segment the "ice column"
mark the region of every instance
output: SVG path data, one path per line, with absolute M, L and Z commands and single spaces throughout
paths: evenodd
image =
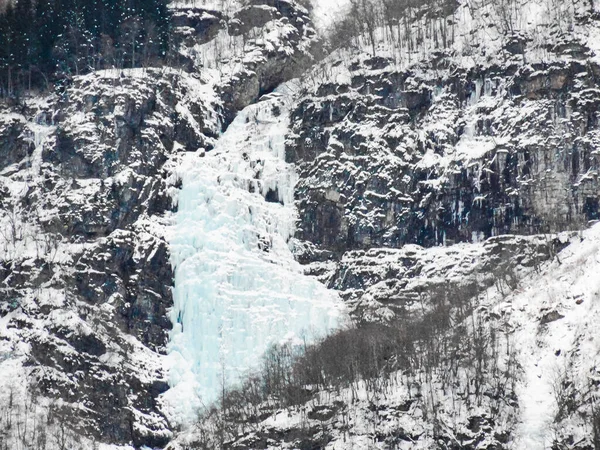
M 219 140 L 215 148 L 204 156 L 199 153 L 186 155 L 181 167 L 182 184 L 176 221 L 170 240 L 175 270 L 174 307 L 172 311 L 173 328 L 169 348 L 171 389 L 165 397 L 175 416 L 184 421 L 198 406 L 207 405 L 217 399 L 223 383 L 231 387 L 245 372 L 259 364 L 262 355 L 271 344 L 286 340 L 316 337 L 338 325 L 342 314 L 338 296 L 311 277 L 304 275 L 301 267 L 293 258 L 288 242 L 293 232 L 296 214 L 293 202 L 293 190 L 296 178 L 293 167 L 284 161 L 284 139 L 288 125 L 290 95 L 285 85 L 258 103 L 244 109 Z

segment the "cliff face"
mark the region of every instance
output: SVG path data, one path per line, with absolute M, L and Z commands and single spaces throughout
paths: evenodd
M 294 132 L 288 143 L 288 159 L 299 164 L 302 179 L 297 188 L 300 213 L 299 238 L 315 243 L 318 250 L 337 255 L 349 250 L 379 246 L 398 247 L 409 242 L 427 246 L 460 242 L 470 242 L 503 234 L 531 234 L 581 228 L 598 217 L 598 193 L 597 110 L 600 99 L 596 81 L 600 68 L 591 60 L 562 60 L 562 54 L 544 64 L 518 64 L 513 61 L 464 70 L 449 57 L 440 55 L 440 61 L 426 63 L 417 70 L 397 71 L 388 66 L 393 62 L 382 58 L 366 59 L 348 67 L 347 82 L 322 84 L 314 95 L 302 101 L 294 114 Z M 308 260 L 320 257 L 316 254 L 306 256 Z
M 175 182 L 167 169 L 177 152 L 174 142 L 201 143 L 217 133 L 216 122 L 205 124 L 212 107 L 209 102 L 182 100 L 184 91 L 197 88 L 199 81 L 188 76 L 151 70 L 122 76 L 117 71 L 80 77 L 62 92 L 36 104 L 26 105 L 22 114 L 4 114 L 3 135 L 14 136 L 13 153 L 22 149 L 24 157 L 15 163 L 5 159 L 2 169 L 3 211 L 2 300 L 4 364 L 12 363 L 21 366 L 18 377 L 31 383 L 28 390 L 16 396 L 13 421 L 24 420 L 22 409 L 38 398 L 47 405 L 46 419 L 56 427 L 69 422 L 92 438 L 117 443 L 164 445 L 171 434 L 157 403 L 158 395 L 168 388 L 159 354 L 163 354 L 171 325 L 166 313 L 172 303 L 169 252 L 164 236 L 165 216 L 173 207 L 171 191 Z M 184 107 L 197 113 L 184 118 L 175 111 Z M 12 437 L 5 422 L 6 442 Z
M 180 40 L 180 62 L 187 70 L 165 68 L 102 71 L 79 77 L 44 98 L 26 98 L 16 105 L 3 105 L 0 115 L 0 300 L 0 409 L 8 412 L 0 417 L 0 442 L 9 447 L 30 445 L 86 448 L 97 442 L 162 447 L 172 438 L 172 426 L 161 405 L 160 397 L 168 388 L 164 357 L 172 324 L 167 312 L 172 306 L 173 271 L 166 237 L 180 182 L 175 169 L 183 151 L 210 150 L 219 134 L 240 109 L 290 76 L 310 59 L 308 51 L 315 37 L 305 12 L 286 2 L 250 5 L 233 18 L 221 12 L 191 8 L 174 10 L 174 32 Z M 222 43 L 237 39 L 245 43 L 226 55 L 211 56 Z M 256 24 L 255 8 L 268 10 L 270 15 Z
M 598 184 L 600 77 L 597 48 L 598 12 L 586 2 L 574 2 L 571 24 L 519 24 L 503 30 L 491 3 L 468 13 L 471 2 L 449 2 L 434 19 L 459 27 L 455 45 L 441 50 L 427 31 L 413 50 L 397 49 L 384 39 L 372 47 L 335 51 L 296 82 L 303 91 L 292 107 L 285 159 L 296 166 L 298 223 L 292 246 L 307 272 L 341 294 L 358 322 L 374 324 L 419 320 L 441 310 L 449 327 L 434 328 L 443 339 L 414 344 L 410 365 L 393 358 L 381 363 L 382 376 L 329 390 L 303 386 L 311 400 L 284 409 L 271 399 L 224 431 L 220 421 L 215 425 L 221 442 L 205 444 L 229 448 L 508 448 L 516 442 L 524 448 L 555 425 L 555 443 L 591 448 L 590 428 L 597 377 L 594 328 L 598 290 L 594 282 L 599 230 L 574 233 L 599 219 L 600 189 Z M 182 7 L 173 9 L 173 35 L 179 46 L 175 68 L 97 72 L 76 78 L 48 96 L 29 98 L 0 110 L 0 412 L 0 445 L 90 448 L 98 442 L 122 445 L 165 447 L 173 438 L 176 427 L 161 396 L 169 389 L 165 355 L 170 333 L 174 272 L 167 238 L 177 201 L 183 152 L 209 152 L 239 111 L 312 65 L 320 47 L 306 10 L 285 0 L 260 0 L 231 12 Z M 262 160 L 249 162 L 249 192 L 275 204 L 282 199 L 276 189 L 260 192 Z M 564 387 L 555 416 L 538 422 L 533 411 L 541 406 L 553 412 L 556 386 Z M 193 430 L 171 446 L 203 443 Z M 268 254 L 270 236 L 259 236 L 257 245 Z M 556 361 L 565 369 L 555 379 L 550 376 Z M 437 353 L 437 346 L 454 349 L 452 355 Z M 432 19 L 419 12 L 415 23 Z M 266 117 L 280 117 L 277 105 Z

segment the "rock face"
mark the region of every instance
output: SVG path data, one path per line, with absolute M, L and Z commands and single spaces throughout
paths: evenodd
M 178 9 L 173 10 L 172 23 L 176 36 L 188 45 L 205 44 L 215 38 L 220 30 L 223 29 L 226 23 L 226 18 L 222 12 L 194 7 Z
M 471 298 L 480 294 L 495 284 L 502 289 L 513 289 L 518 283 L 523 270 L 537 269 L 567 245 L 567 236 L 551 239 L 544 236 L 528 237 L 509 235 L 499 237 L 491 238 L 480 244 L 459 244 L 452 246 L 426 248 L 416 245 L 408 244 L 399 249 L 385 248 L 376 248 L 346 252 L 340 261 L 335 263 L 309 265 L 310 271 L 329 286 L 339 291 L 346 302 L 350 305 L 356 318 L 362 321 L 387 322 L 407 314 L 412 314 L 421 308 L 421 300 L 436 293 L 451 292 L 456 296 Z
M 258 53 L 259 57 L 243 61 L 243 69 L 222 86 L 220 96 L 223 100 L 225 124 L 229 124 L 235 118 L 235 113 L 263 95 L 270 92 L 283 82 L 299 76 L 313 63 L 315 53 L 319 53 L 320 45 L 308 13 L 305 9 L 285 0 L 257 0 L 244 7 L 235 14 L 229 23 L 228 34 L 244 43 L 250 38 L 256 38 L 254 46 L 247 51 L 251 54 Z
M 515 328 L 524 352 L 540 352 L 535 337 L 546 330 L 559 336 L 564 322 L 577 327 L 573 304 L 593 304 L 587 291 L 567 300 L 550 297 L 529 306 L 525 295 L 508 294 L 529 274 L 541 283 L 553 283 L 548 271 L 563 264 L 557 254 L 576 235 L 550 236 L 552 232 L 581 229 L 600 218 L 599 154 L 600 69 L 591 43 L 552 27 L 551 41 L 532 50 L 534 36 L 508 31 L 497 39 L 497 56 L 482 48 L 431 52 L 407 66 L 388 56 L 333 54 L 301 83 L 306 90 L 292 114 L 285 159 L 298 167 L 296 255 L 310 273 L 340 293 L 360 322 L 388 323 L 398 318 L 425 317 L 433 306 L 421 298 L 460 305 L 485 325 L 476 331 L 507 338 L 491 350 L 473 338 L 466 349 L 459 346 L 467 323 L 452 332 L 459 366 L 445 360 L 428 373 L 416 368 L 407 378 L 382 387 L 382 397 L 354 386 L 332 396 L 315 393 L 311 401 L 289 412 L 290 422 L 275 410 L 260 411 L 261 425 L 226 443 L 230 448 L 321 448 L 335 441 L 396 448 L 416 440 L 443 448 L 506 448 L 515 428 L 515 411 L 521 407 L 515 373 L 522 368 L 510 352 Z M 168 387 L 163 358 L 171 326 L 173 269 L 165 236 L 179 185 L 177 163 L 182 151 L 209 151 L 239 110 L 310 66 L 319 47 L 307 10 L 286 0 L 255 0 L 231 14 L 194 7 L 173 9 L 176 68 L 106 71 L 75 78 L 52 94 L 0 108 L 0 412 L 0 444 L 43 447 L 51 441 L 61 448 L 93 447 L 97 442 L 162 448 L 173 438 L 173 428 L 160 401 Z M 591 266 L 600 237 L 588 237 L 595 247 L 574 251 L 560 273 L 570 281 L 580 260 Z M 448 391 L 462 413 L 439 418 L 456 421 L 451 431 L 425 416 L 443 403 Z M 598 13 L 592 9 L 573 18 L 574 32 L 597 30 Z M 585 406 L 584 385 L 569 372 L 559 381 Z M 567 362 L 599 377 L 572 346 Z M 566 402 L 559 414 L 563 423 L 580 416 L 581 407 Z M 503 371 L 513 377 L 502 386 L 481 375 Z M 495 366 L 482 367 L 481 351 L 496 351 Z M 477 381 L 477 412 L 472 410 L 471 380 Z M 463 374 L 456 384 L 447 379 L 448 367 Z M 560 439 L 573 443 L 576 432 L 569 428 Z M 278 202 L 278 192 L 268 191 L 267 200 Z M 594 290 L 578 278 L 579 290 Z M 538 286 L 530 285 L 526 294 L 533 297 Z M 584 341 L 587 331 L 578 331 L 575 339 Z M 526 328 L 533 316 L 536 332 Z M 14 424 L 32 424 L 25 432 Z M 596 312 L 590 307 L 589 330 Z M 456 15 L 454 3 L 444 14 Z M 524 412 L 537 404 L 523 403 Z
M 3 224 L 15 227 L 2 241 L 2 315 L 7 324 L 3 356 L 20 360 L 40 396 L 62 400 L 51 412 L 59 421 L 73 421 L 90 438 L 116 443 L 161 446 L 168 441 L 171 431 L 157 404 L 158 395 L 168 388 L 161 361 L 171 326 L 165 311 L 171 306 L 172 273 L 161 218 L 173 208 L 170 177 L 165 164 L 174 157 L 174 142 L 201 142 L 217 132 L 216 124 L 204 125 L 211 106 L 198 101 L 192 106 L 181 98 L 196 80 L 189 77 L 148 70 L 143 77 L 120 77 L 116 74 L 90 75 L 76 80 L 59 95 L 3 126 L 3 133 L 19 135 L 14 138 L 26 150 L 26 157 L 10 166 L 11 159 L 3 161 L 1 184 L 6 195 L 2 198 Z M 184 121 L 175 110 L 189 106 L 198 113 Z M 17 347 L 26 343 L 29 349 L 21 353 Z M 208 131 L 193 136 L 189 129 Z
M 0 371 L 0 409 L 12 411 L 0 418 L 0 442 L 19 446 L 55 444 L 52 436 L 62 436 L 64 447 L 82 448 L 98 442 L 136 446 L 163 447 L 172 438 L 172 425 L 162 409 L 159 396 L 169 388 L 163 359 L 171 325 L 167 312 L 172 305 L 173 270 L 165 234 L 175 206 L 179 180 L 175 169 L 180 152 L 212 149 L 214 141 L 236 112 L 307 65 L 314 36 L 306 11 L 289 2 L 275 2 L 250 4 L 232 18 L 222 12 L 188 8 L 174 10 L 173 25 L 180 52 L 177 63 L 189 71 L 168 68 L 104 71 L 76 78 L 46 98 L 24 101 L 19 107 L 3 105 L 0 114 Z M 216 46 L 229 26 L 232 35 L 246 40 L 239 53 L 210 59 L 191 53 L 192 48 Z M 38 425 L 22 433 L 9 424 L 25 423 L 33 417 Z M 256 22 L 255 8 L 270 10 L 269 19 Z M 268 33 L 269 41 L 258 38 Z
M 348 84 L 325 83 L 311 96 L 302 101 L 294 114 L 294 134 L 289 138 L 287 158 L 301 167 L 301 180 L 297 187 L 300 215 L 298 238 L 312 242 L 322 251 L 339 255 L 348 250 L 381 246 L 398 247 L 409 242 L 427 246 L 456 242 L 468 242 L 508 233 L 526 234 L 582 228 L 589 220 L 597 220 L 599 199 L 597 136 L 598 132 L 597 107 L 600 101 L 596 80 L 600 68 L 594 63 L 575 61 L 525 65 L 494 65 L 466 70 L 446 64 L 450 68 L 437 70 L 429 62 L 417 72 L 380 68 L 392 62 L 372 57 L 349 66 Z M 318 253 L 306 256 L 307 260 L 319 258 Z

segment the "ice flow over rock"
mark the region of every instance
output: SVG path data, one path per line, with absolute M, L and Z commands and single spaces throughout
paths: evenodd
M 294 260 L 289 244 L 296 218 L 293 196 L 296 175 L 293 167 L 284 161 L 284 143 L 292 94 L 289 83 L 243 110 L 218 141 L 214 149 L 204 155 L 202 151 L 185 156 L 179 172 L 182 180 L 174 229 L 170 240 L 175 271 L 174 305 L 171 316 L 174 326 L 169 347 L 171 389 L 165 397 L 173 415 L 183 421 L 192 416 L 195 409 L 217 400 L 223 385 L 232 386 L 250 369 L 256 367 L 271 344 L 287 340 L 313 339 L 338 325 L 343 315 L 338 296 L 314 279 L 305 275 L 300 265 Z

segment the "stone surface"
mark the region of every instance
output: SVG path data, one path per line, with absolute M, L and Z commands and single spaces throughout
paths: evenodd
M 300 103 L 293 116 L 293 132 L 288 141 L 288 161 L 299 164 L 301 176 L 296 192 L 300 210 L 300 224 L 297 236 L 339 256 L 348 250 L 381 246 L 398 247 L 410 242 L 426 246 L 472 241 L 508 233 L 529 234 L 580 228 L 598 217 L 598 134 L 596 110 L 600 97 L 595 80 L 598 67 L 576 61 L 514 67 L 491 66 L 468 70 L 456 68 L 439 73 L 427 67 L 418 74 L 381 69 L 371 71 L 369 59 L 352 70 L 350 85 L 326 83 Z
M 180 152 L 209 150 L 236 112 L 307 66 L 311 58 L 307 50 L 316 38 L 306 12 L 286 2 L 257 3 L 241 11 L 235 20 L 243 29 L 273 28 L 281 31 L 268 45 L 254 37 L 248 39 L 241 66 L 238 60 L 209 62 L 231 67 L 216 77 L 207 61 L 198 61 L 188 49 L 212 43 L 232 19 L 221 12 L 194 8 L 176 9 L 173 16 L 174 34 L 182 53 L 172 57 L 181 69 L 108 70 L 71 79 L 49 96 L 0 106 L 0 322 L 0 365 L 16 369 L 22 385 L 1 376 L 0 406 L 12 401 L 14 415 L 0 417 L 0 442 L 20 439 L 4 421 L 20 421 L 32 403 L 39 404 L 38 423 L 47 423 L 47 433 L 63 433 L 70 445 L 78 446 L 81 440 L 163 448 L 172 437 L 172 425 L 162 409 L 160 397 L 168 388 L 164 359 L 171 324 L 167 313 L 172 304 L 173 269 L 165 236 L 180 184 L 176 170 Z M 274 13 L 265 20 L 251 11 L 266 8 Z M 8 394 L 19 388 L 20 396 Z

